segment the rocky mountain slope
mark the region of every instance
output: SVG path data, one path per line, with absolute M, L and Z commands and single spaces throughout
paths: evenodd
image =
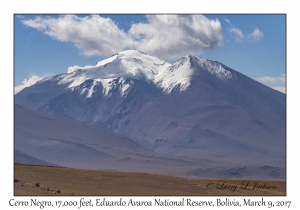
M 34 165 L 61 166 L 70 168 L 91 169 L 95 170 L 100 169 L 114 171 L 141 172 L 186 176 L 216 178 L 236 178 L 281 179 L 285 179 L 285 169 L 281 167 L 268 167 L 245 165 L 238 165 L 222 161 L 213 161 L 205 159 L 196 159 L 160 154 L 152 151 L 123 136 L 107 130 L 94 126 L 84 124 L 62 114 L 52 113 L 44 113 L 24 108 L 19 105 L 15 105 L 15 110 L 14 145 L 15 149 L 14 160 L 17 163 L 22 163 Z

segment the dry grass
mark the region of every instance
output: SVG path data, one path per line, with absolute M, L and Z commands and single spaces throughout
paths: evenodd
M 155 196 L 164 196 L 179 195 L 183 196 L 202 195 L 224 195 L 228 196 L 262 195 L 286 195 L 286 181 L 238 180 L 219 180 L 197 179 L 188 178 L 154 174 L 140 173 L 116 172 L 95 170 L 86 170 L 67 168 L 25 165 L 19 164 L 15 164 L 14 171 L 14 177 L 20 181 L 14 183 L 14 195 L 79 195 L 84 196 L 95 195 L 99 195 L 140 196 L 144 195 Z M 256 181 L 259 186 L 276 186 L 268 189 L 253 188 Z M 39 183 L 39 187 L 35 187 L 35 183 Z M 245 190 L 240 187 L 245 187 L 249 183 Z

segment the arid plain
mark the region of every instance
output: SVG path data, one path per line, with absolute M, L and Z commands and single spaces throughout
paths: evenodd
M 142 173 L 93 170 L 85 170 L 69 168 L 15 164 L 14 167 L 14 196 L 22 196 L 26 195 L 31 196 L 49 196 L 53 195 L 70 196 L 91 196 L 95 195 L 118 196 L 178 196 L 212 195 L 241 196 L 255 195 L 266 196 L 272 195 L 281 196 L 286 195 L 286 182 L 274 180 L 226 180 L 206 179 L 179 177 L 165 175 Z

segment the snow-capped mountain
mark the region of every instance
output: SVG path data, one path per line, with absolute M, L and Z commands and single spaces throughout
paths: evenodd
M 96 65 L 43 79 L 34 85 L 23 90 L 15 95 L 15 102 L 30 109 L 34 109 L 45 112 L 55 112 L 62 113 L 84 123 L 95 125 L 108 129 L 123 135 L 152 150 L 172 155 L 185 156 L 196 158 L 205 158 L 218 161 L 225 160 L 234 163 L 267 164 L 275 166 L 285 166 L 286 103 L 285 94 L 267 87 L 220 63 L 195 56 L 185 56 L 172 64 L 138 51 L 130 50 L 118 53 L 105 60 L 98 62 Z
M 88 68 L 78 69 L 69 73 L 47 78 L 38 83 L 49 81 L 58 81 L 58 85 L 65 85 L 73 90 L 81 84 L 88 80 L 93 80 L 93 84 L 88 88 L 84 87 L 81 93 L 86 95 L 86 99 L 92 97 L 93 92 L 96 85 L 101 83 L 103 87 L 103 94 L 108 95 L 115 86 L 114 79 L 121 78 L 118 83 L 122 84 L 120 91 L 121 96 L 124 96 L 130 86 L 134 82 L 129 83 L 125 83 L 125 79 L 134 79 L 146 81 L 148 83 L 152 83 L 164 92 L 169 93 L 177 86 L 182 92 L 189 87 L 191 79 L 194 74 L 201 74 L 201 72 L 195 71 L 195 68 L 191 68 L 193 64 L 198 66 L 196 67 L 203 69 L 213 75 L 217 78 L 224 81 L 230 79 L 235 76 L 231 72 L 224 69 L 221 64 L 207 60 L 206 59 L 193 56 L 185 56 L 173 64 L 167 62 L 138 51 L 132 50 L 121 52 L 113 55 L 109 58 L 99 62 L 94 66 L 88 66 Z

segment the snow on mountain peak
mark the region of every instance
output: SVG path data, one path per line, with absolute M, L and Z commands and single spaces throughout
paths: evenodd
M 219 79 L 224 81 L 232 78 L 232 73 L 229 71 L 224 69 L 222 65 L 216 62 L 190 55 L 183 57 L 174 63 L 172 64 L 139 51 L 135 50 L 129 50 L 117 53 L 106 59 L 98 62 L 95 66 L 87 66 L 76 70 L 66 74 L 64 76 L 60 83 L 68 83 L 70 88 L 77 86 L 89 79 L 92 79 L 102 83 L 106 90 L 104 94 L 108 94 L 109 90 L 111 87 L 111 81 L 116 78 L 120 78 L 143 79 L 148 82 L 153 82 L 157 87 L 162 88 L 164 92 L 169 93 L 176 87 L 179 87 L 180 92 L 186 90 L 190 85 L 191 79 L 194 74 L 200 74 L 200 71 L 204 70 L 215 76 Z M 129 85 L 127 83 L 125 88 L 122 92 L 122 96 Z
M 232 78 L 233 76 L 231 72 L 223 68 L 223 67 L 220 63 L 208 60 L 207 59 L 188 55 L 190 56 L 185 56 L 190 60 L 191 66 L 195 66 L 195 68 L 206 70 L 211 74 L 215 75 L 218 79 L 225 81 Z
M 72 81 L 69 86 L 70 88 L 78 85 L 88 79 L 108 79 L 122 77 L 127 78 L 140 79 L 142 78 L 149 82 L 149 81 L 153 81 L 154 77 L 159 73 L 159 71 L 167 66 L 170 66 L 171 64 L 167 62 L 157 58 L 153 57 L 141 52 L 133 50 L 128 50 L 113 55 L 109 58 L 99 62 L 94 66 L 89 66 L 86 68 L 79 69 L 70 73 L 66 74 L 64 79 L 60 82 L 65 83 Z
M 177 85 L 180 91 L 185 91 L 189 87 L 191 82 L 192 76 L 196 74 L 201 75 L 202 71 L 207 72 L 215 76 L 219 79 L 223 81 L 227 81 L 227 80 L 232 78 L 233 74 L 229 71 L 224 69 L 222 65 L 216 62 L 195 56 L 187 55 L 176 61 L 173 65 L 169 66 L 162 71 L 155 79 L 155 83 L 165 91 L 163 92 L 170 93 Z

